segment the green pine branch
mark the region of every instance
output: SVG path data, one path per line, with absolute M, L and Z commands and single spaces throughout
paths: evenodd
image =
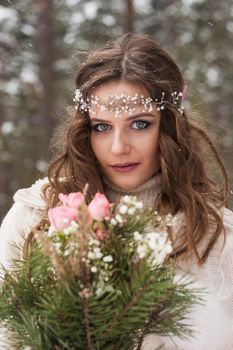
M 114 286 L 114 291 L 105 293 L 99 296 L 93 294 L 87 299 L 81 298 L 80 293 L 82 289 L 78 280 L 74 278 L 64 281 L 60 279 L 52 272 L 50 260 L 46 258 L 36 244 L 32 248 L 28 259 L 15 262 L 12 272 L 6 272 L 5 282 L 1 285 L 0 300 L 0 320 L 7 323 L 15 343 L 15 349 L 20 350 L 27 346 L 37 350 L 101 350 L 127 350 L 140 349 L 142 343 L 145 336 L 150 333 L 165 334 L 172 334 L 180 336 L 190 335 L 191 333 L 184 321 L 188 308 L 198 301 L 197 293 L 189 288 L 189 284 L 183 283 L 174 283 L 174 267 L 170 265 L 156 268 L 152 274 L 146 263 L 133 267 L 125 263 L 130 259 L 119 250 L 119 254 L 116 260 L 116 268 L 124 269 L 119 280 L 114 274 L 109 282 Z

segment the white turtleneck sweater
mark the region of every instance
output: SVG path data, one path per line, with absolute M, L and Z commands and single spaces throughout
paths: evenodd
M 159 176 L 154 176 L 136 188 L 137 189 L 131 190 L 124 190 L 124 191 L 118 188 L 111 183 L 110 183 L 108 179 L 104 178 L 104 187 L 105 193 L 109 200 L 109 201 L 114 202 L 118 202 L 123 195 L 132 195 L 136 196 L 139 200 L 143 201 L 145 207 L 153 207 L 155 204 L 156 198 L 159 194 L 161 190 L 161 177 Z
M 142 350 L 154 350 L 161 346 L 161 349 L 170 350 L 178 349 L 183 350 L 233 350 L 233 213 L 229 210 L 225 209 L 223 215 L 223 220 L 226 231 L 226 241 L 223 248 L 223 235 L 219 238 L 211 252 L 205 264 L 200 267 L 194 262 L 185 265 L 180 264 L 177 272 L 184 271 L 187 277 L 196 281 L 195 286 L 206 289 L 205 299 L 203 305 L 196 305 L 187 316 L 189 322 L 193 327 L 195 337 L 186 340 L 175 337 L 153 335 L 149 335 L 143 343 Z M 14 196 L 14 204 L 4 219 L 0 231 L 0 264 L 10 269 L 11 260 L 20 258 L 19 251 L 14 248 L 14 244 L 22 245 L 24 240 L 34 227 L 38 224 L 45 214 L 46 203 L 43 198 L 41 190 L 42 185 L 47 183 L 47 178 L 43 180 L 39 180 L 29 188 L 18 190 Z M 159 177 L 153 177 L 133 191 L 128 191 L 127 194 L 131 194 L 136 196 L 144 202 L 145 206 L 154 206 L 155 200 L 161 189 Z M 118 201 L 120 196 L 127 193 L 115 187 L 105 179 L 105 191 L 110 201 Z M 8 345 L 4 346 L 5 336 L 4 330 L 0 328 L 0 350 L 13 349 Z M 174 220 L 175 224 L 179 226 L 182 221 L 182 215 L 178 215 Z M 116 350 L 119 350 L 116 343 Z

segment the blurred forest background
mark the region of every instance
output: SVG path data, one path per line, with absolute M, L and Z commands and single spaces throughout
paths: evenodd
M 62 0 L 0 0 L 0 128 L 1 132 L 0 143 L 0 219 L 12 203 L 12 195 L 19 187 L 27 187 L 38 178 L 44 176 L 49 158 L 49 141 L 57 121 L 67 113 L 67 106 L 73 102 L 75 71 L 79 63 L 79 56 L 83 49 L 93 49 L 106 43 L 110 38 L 130 31 L 144 33 L 157 39 L 177 61 L 183 72 L 189 88 L 185 106 L 190 109 L 199 111 L 209 122 L 216 135 L 216 140 L 227 165 L 228 170 L 232 175 L 233 125 L 233 4 L 231 0 L 163 0 Z M 233 196 L 233 191 L 230 192 L 231 201 Z

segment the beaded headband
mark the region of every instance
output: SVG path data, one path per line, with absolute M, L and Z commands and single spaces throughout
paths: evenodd
M 136 111 L 135 107 L 139 105 L 143 107 L 143 112 L 153 112 L 153 104 L 157 104 L 156 105 L 157 112 L 165 109 L 166 105 L 171 105 L 175 107 L 179 112 L 182 116 L 184 107 L 180 104 L 183 99 L 183 92 L 176 92 L 171 93 L 172 99 L 171 103 L 165 99 L 165 92 L 162 93 L 160 100 L 158 98 L 146 97 L 144 95 L 140 95 L 136 93 L 133 95 L 129 95 L 122 93 L 120 95 L 114 94 L 109 94 L 103 99 L 96 95 L 92 95 L 88 98 L 84 99 L 80 89 L 76 89 L 75 94 L 73 101 L 77 103 L 76 109 L 80 108 L 81 112 L 90 112 L 96 116 L 96 109 L 99 109 L 101 111 L 107 111 L 113 113 L 115 113 L 115 117 L 121 117 L 121 114 L 125 112 L 129 113 L 131 115 Z

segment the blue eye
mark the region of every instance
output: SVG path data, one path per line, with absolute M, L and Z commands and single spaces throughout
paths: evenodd
M 147 128 L 151 123 L 147 121 L 139 120 L 137 121 L 135 121 L 132 125 L 132 126 L 134 129 L 138 129 L 138 130 Z
M 94 131 L 99 132 L 104 132 L 110 129 L 110 126 L 107 124 L 101 123 L 99 124 L 94 125 L 90 128 Z

